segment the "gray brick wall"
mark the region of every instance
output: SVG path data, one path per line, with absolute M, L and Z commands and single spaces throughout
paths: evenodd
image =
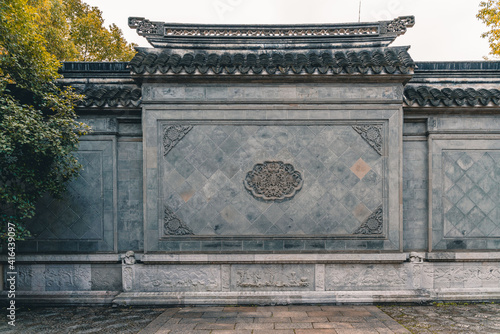
M 425 250 L 427 246 L 428 212 L 428 174 L 427 141 L 404 141 L 403 146 L 403 231 L 404 251 L 419 250 Z
M 118 252 L 124 252 L 130 250 L 138 251 L 143 249 L 143 194 L 142 161 L 143 157 L 142 138 L 127 138 L 118 142 Z

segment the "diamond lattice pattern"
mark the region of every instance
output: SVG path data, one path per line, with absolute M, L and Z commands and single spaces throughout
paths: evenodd
M 60 199 L 54 199 L 50 196 L 46 196 L 37 203 L 37 210 L 40 214 L 35 217 L 29 224 L 28 229 L 36 236 L 36 240 L 101 240 L 103 233 L 103 224 L 102 220 L 103 212 L 102 183 L 102 154 L 99 152 L 78 152 L 77 158 L 83 166 L 80 176 L 68 185 L 66 194 Z
M 197 125 L 161 160 L 162 203 L 170 208 L 197 235 L 351 235 L 382 202 L 382 174 L 384 159 L 350 126 L 244 126 L 221 125 L 214 126 Z M 277 160 L 292 164 L 304 176 L 303 188 L 291 199 L 280 202 L 266 202 L 257 200 L 244 187 L 243 181 L 247 172 L 252 170 L 253 166 L 267 160 Z
M 476 237 L 500 237 L 500 195 L 500 152 L 490 151 L 443 151 L 444 185 L 443 197 L 445 237 L 453 238 Z

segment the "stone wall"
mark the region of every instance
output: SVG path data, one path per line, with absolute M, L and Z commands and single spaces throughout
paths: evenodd
M 301 80 L 228 81 L 163 82 L 145 80 L 141 85 L 142 101 L 110 98 L 98 106 L 100 99 L 78 108 L 82 120 L 92 125 L 94 132 L 82 139 L 78 155 L 84 167 L 81 177 L 68 186 L 68 193 L 61 202 L 46 197 L 40 202 L 38 216 L 29 224 L 36 237 L 18 244 L 18 300 L 29 303 L 206 304 L 241 304 L 383 302 L 423 302 L 435 300 L 483 300 L 500 298 L 500 168 L 500 121 L 494 101 L 477 105 L 442 103 L 428 98 L 412 105 L 408 100 L 401 77 L 344 80 Z M 455 85 L 457 80 L 480 89 L 481 84 L 459 77 L 456 71 L 443 77 L 418 73 L 410 84 Z M 115 92 L 137 92 L 136 84 L 121 66 L 116 77 L 105 81 Z M 289 180 L 269 190 L 262 188 L 259 180 L 272 177 Z M 78 75 L 65 79 L 86 88 Z M 488 87 L 497 85 L 490 72 Z M 103 79 L 85 78 L 91 81 L 103 85 Z

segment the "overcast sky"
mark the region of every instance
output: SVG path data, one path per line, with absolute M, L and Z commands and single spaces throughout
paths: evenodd
M 288 24 L 358 22 L 359 0 L 186 0 L 85 0 L 88 4 L 100 7 L 107 24 L 115 23 L 121 28 L 127 40 L 143 46 L 150 46 L 145 39 L 137 35 L 135 31 L 128 27 L 127 20 L 129 16 L 140 16 L 151 20 L 175 23 L 249 24 Z M 411 45 L 410 53 L 415 61 L 436 61 L 481 60 L 489 53 L 487 41 L 479 36 L 487 29 L 476 17 L 479 7 L 480 0 L 361 0 L 361 22 L 386 20 L 405 15 L 414 15 L 417 23 L 403 36 L 399 37 L 393 45 Z

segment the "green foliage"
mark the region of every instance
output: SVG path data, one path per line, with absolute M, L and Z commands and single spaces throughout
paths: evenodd
M 500 0 L 489 0 L 485 1 L 480 1 L 480 9 L 476 17 L 481 20 L 490 30 L 481 35 L 481 37 L 489 39 L 488 40 L 491 51 L 489 53 L 495 57 L 500 57 Z
M 89 130 L 86 125 L 77 121 L 73 105 L 79 97 L 69 89 L 61 89 L 56 84 L 60 64 L 55 55 L 49 53 L 45 47 L 48 43 L 44 38 L 36 10 L 27 0 L 3 0 L 0 4 L 0 220 L 1 228 L 0 233 L 3 238 L 8 221 L 16 224 L 17 239 L 31 235 L 24 227 L 25 220 L 34 216 L 36 201 L 47 192 L 56 197 L 65 192 L 65 183 L 76 176 L 81 166 L 72 154 L 77 148 L 79 136 L 86 134 Z
M 130 61 L 135 53 L 135 44 L 128 44 L 124 38 L 120 29 L 114 23 L 108 28 L 104 27 L 104 21 L 101 11 L 96 7 L 92 7 L 79 0 L 30 0 L 29 2 L 34 8 L 41 32 L 45 40 L 45 47 L 49 53 L 53 54 L 61 61 Z

